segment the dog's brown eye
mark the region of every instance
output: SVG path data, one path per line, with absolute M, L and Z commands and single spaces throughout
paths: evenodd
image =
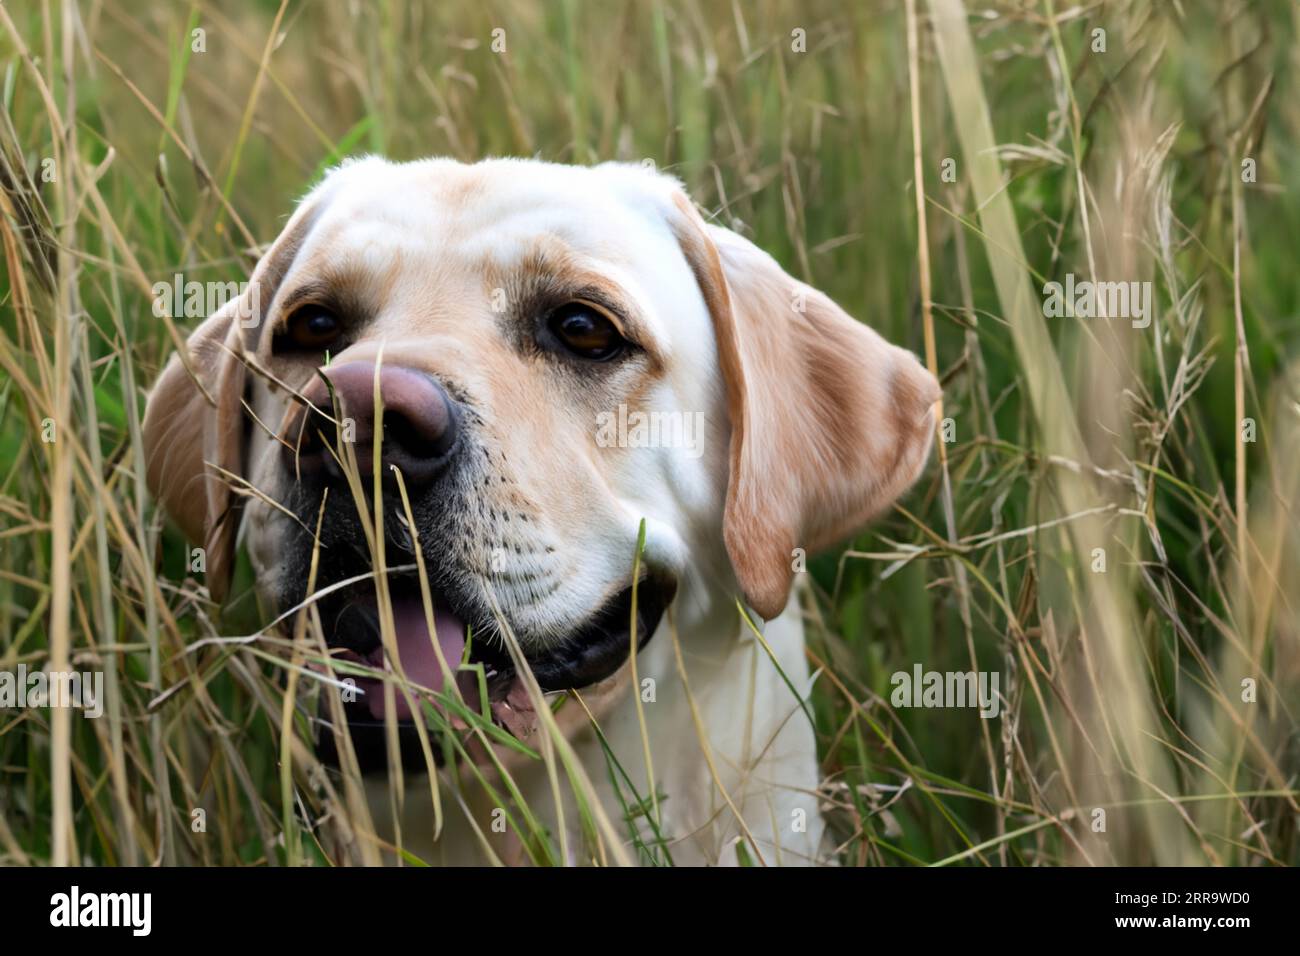
M 608 317 L 595 307 L 584 302 L 572 302 L 561 307 L 549 315 L 548 326 L 552 333 L 566 349 L 575 355 L 593 361 L 606 361 L 622 353 L 628 344 Z
M 331 311 L 319 306 L 304 306 L 290 316 L 282 333 L 276 337 L 277 350 L 322 352 L 338 340 L 342 332 L 342 323 Z

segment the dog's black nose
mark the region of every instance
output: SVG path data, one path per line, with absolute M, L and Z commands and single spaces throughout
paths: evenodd
M 325 368 L 301 393 L 312 407 L 299 409 L 289 417 L 282 447 L 290 471 L 334 481 L 344 477 L 340 461 L 347 462 L 347 447 L 355 453 L 360 478 L 367 481 L 373 473 L 373 455 L 377 410 L 382 413 L 381 460 L 382 478 L 390 478 L 390 466 L 399 469 L 408 488 L 427 484 L 440 473 L 455 452 L 457 431 L 456 406 L 433 376 L 418 370 L 359 361 Z

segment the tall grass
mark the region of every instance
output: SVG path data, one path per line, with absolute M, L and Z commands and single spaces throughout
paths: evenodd
M 715 220 L 740 230 L 886 336 L 923 354 L 945 385 L 938 451 L 921 483 L 894 511 L 801 577 L 827 815 L 842 864 L 1295 864 L 1300 680 L 1300 290 L 1294 263 L 1300 228 L 1297 7 L 1263 2 L 990 2 L 966 10 L 959 0 L 880 2 L 397 3 L 50 1 L 0 5 L 3 117 L 0 145 L 0 668 L 104 669 L 106 716 L 90 721 L 60 709 L 0 710 L 0 861 L 7 863 L 351 863 L 435 860 L 433 849 L 379 838 L 355 774 L 324 772 L 311 752 L 308 718 L 321 691 L 309 614 L 292 642 L 271 631 L 242 565 L 227 608 L 217 609 L 144 487 L 139 427 L 144 392 L 187 330 L 151 313 L 153 282 L 242 279 L 306 188 L 343 155 L 533 155 L 571 163 L 649 159 L 680 177 Z M 427 796 L 443 827 L 478 827 L 470 805 L 502 805 L 527 861 L 671 862 L 672 833 L 648 846 L 590 804 L 590 785 L 555 731 L 521 756 L 547 762 L 557 797 L 586 823 L 576 853 L 512 792 L 509 774 L 444 774 Z M 891 707 L 891 674 L 923 668 L 999 672 L 1002 713 Z M 1045 316 L 1042 285 L 1065 278 L 1152 282 L 1152 323 Z M 658 795 L 610 757 L 631 817 L 654 816 Z

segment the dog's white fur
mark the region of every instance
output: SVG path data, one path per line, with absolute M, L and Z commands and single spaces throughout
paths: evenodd
M 938 385 L 909 352 L 889 345 L 730 230 L 705 224 L 673 179 L 634 165 L 581 168 L 518 160 L 394 164 L 371 158 L 342 165 L 308 196 L 251 277 L 266 313 L 244 329 L 233 306 L 210 318 L 189 340 L 188 364 L 175 357 L 151 395 L 145 430 L 151 485 L 187 535 L 208 545 L 209 587 L 220 598 L 231 564 L 237 526 L 227 475 L 241 475 L 260 493 L 244 500 L 240 528 L 260 583 L 272 590 L 283 565 L 278 549 L 288 518 L 260 495 L 279 501 L 289 483 L 273 436 L 290 405 L 281 384 L 301 389 L 318 364 L 270 354 L 271 331 L 284 319 L 282 304 L 309 283 L 339 282 L 367 304 L 368 324 L 333 363 L 369 358 L 422 369 L 454 384 L 479 409 L 494 520 L 463 525 L 461 543 L 470 551 L 498 541 L 515 574 L 494 581 L 478 553 L 460 569 L 465 586 L 491 594 L 514 630 L 538 648 L 557 640 L 626 583 L 641 519 L 647 522 L 646 563 L 677 577 L 677 600 L 637 662 L 638 677 L 654 690 L 644 709 L 664 831 L 676 863 L 735 863 L 740 838 L 767 863 L 811 863 L 824 858 L 814 731 L 777 665 L 803 698 L 811 688 L 798 603 L 789 601 L 797 548 L 809 553 L 834 543 L 886 506 L 916 478 L 927 457 Z M 626 304 L 644 354 L 598 380 L 582 382 L 503 342 L 499 305 L 547 278 L 566 284 L 593 283 Z M 643 411 L 703 413 L 702 455 L 671 447 L 603 448 L 595 443 L 595 415 L 621 403 Z M 589 691 L 607 739 L 639 791 L 648 789 L 642 736 L 627 669 Z M 418 835 L 429 809 L 409 799 L 403 838 L 418 853 L 447 862 L 479 862 L 476 838 L 452 818 L 434 849 Z M 622 826 L 601 747 L 587 724 L 570 715 L 565 728 L 611 819 Z M 543 770 L 521 769 L 525 799 L 546 808 L 553 790 Z M 737 595 L 755 611 L 774 661 L 739 619 Z M 247 390 L 256 424 L 245 438 L 240 402 Z M 533 519 L 504 525 L 496 514 L 513 508 Z

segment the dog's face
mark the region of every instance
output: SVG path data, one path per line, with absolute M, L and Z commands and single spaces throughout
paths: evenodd
M 372 158 L 339 168 L 305 200 L 254 272 L 245 295 L 209 319 L 189 340 L 189 366 L 174 358 L 151 396 L 145 426 L 150 484 L 190 539 L 206 543 L 210 588 L 221 596 L 240 526 L 263 593 L 283 612 L 304 601 L 312 578 L 327 639 L 363 659 L 382 662 L 378 608 L 390 603 L 397 653 L 411 682 L 436 689 L 444 680 L 438 650 L 454 670 L 471 632 L 471 658 L 484 662 L 493 699 L 509 697 L 517 677 L 498 636 L 508 625 L 545 690 L 587 686 L 611 676 L 629 656 L 633 567 L 641 522 L 647 526 L 636 628 L 644 641 L 678 590 L 692 590 L 695 605 L 737 591 L 765 618 L 786 604 L 796 548 L 811 552 L 849 533 L 907 488 L 925 462 L 938 387 L 910 353 L 889 345 L 732 232 L 705 225 L 673 180 L 636 166 L 566 167 L 527 161 L 389 163 Z M 368 577 L 381 550 L 386 568 L 423 565 L 431 585 L 437 641 L 431 640 L 417 573 L 392 573 L 385 602 Z

